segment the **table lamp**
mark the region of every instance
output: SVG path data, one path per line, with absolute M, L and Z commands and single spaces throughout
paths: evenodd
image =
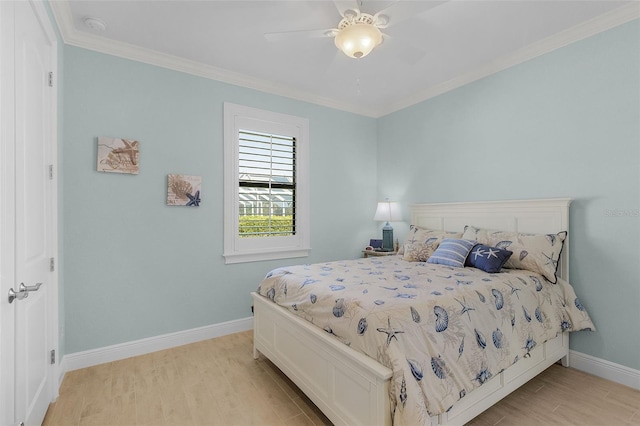
M 376 212 L 373 220 L 386 222 L 383 228 L 383 251 L 393 251 L 394 249 L 393 229 L 390 224 L 391 221 L 399 221 L 402 219 L 400 209 L 398 203 L 394 202 L 390 202 L 388 198 L 384 201 L 378 203 Z

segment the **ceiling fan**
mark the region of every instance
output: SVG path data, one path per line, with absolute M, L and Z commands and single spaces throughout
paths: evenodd
M 392 39 L 388 34 L 382 33 L 382 30 L 398 24 L 444 2 L 431 0 L 415 1 L 406 1 L 396 0 L 389 6 L 372 14 L 362 11 L 363 0 L 333 0 L 335 5 L 342 18 L 336 28 L 296 31 L 266 33 L 265 37 L 270 41 L 276 41 L 293 38 L 308 37 L 320 37 L 333 38 L 337 48 L 349 57 L 358 59 L 366 56 L 377 46 L 385 40 Z M 404 46 L 412 50 L 412 56 L 425 54 L 412 46 Z

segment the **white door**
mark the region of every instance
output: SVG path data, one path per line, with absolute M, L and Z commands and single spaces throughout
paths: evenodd
M 13 76 L 14 125 L 13 129 L 14 187 L 14 264 L 12 289 L 20 294 L 11 304 L 5 295 L 3 309 L 8 310 L 1 316 L 13 322 L 13 342 L 8 339 L 10 333 L 3 334 L 1 344 L 4 355 L 13 346 L 13 424 L 23 422 L 27 425 L 41 424 L 49 404 L 57 394 L 56 367 L 51 362 L 51 352 L 57 345 L 57 287 L 50 263 L 55 251 L 56 227 L 55 200 L 55 185 L 50 173 L 53 162 L 55 138 L 55 93 L 50 76 L 54 69 L 56 46 L 52 40 L 50 24 L 41 4 L 18 0 L 3 8 L 3 14 L 13 14 L 14 51 Z M 7 167 L 8 159 L 2 158 L 2 165 Z M 7 58 L 3 49 L 3 61 Z

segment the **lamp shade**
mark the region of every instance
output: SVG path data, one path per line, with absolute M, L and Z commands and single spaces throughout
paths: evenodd
M 402 217 L 399 205 L 396 202 L 384 201 L 378 203 L 377 209 L 374 216 L 374 220 L 379 221 L 389 222 L 394 221 L 398 221 L 402 220 Z
M 352 58 L 361 58 L 367 55 L 378 45 L 382 42 L 382 34 L 378 28 L 372 24 L 368 23 L 354 23 L 341 29 L 335 37 L 335 44 L 343 53 Z

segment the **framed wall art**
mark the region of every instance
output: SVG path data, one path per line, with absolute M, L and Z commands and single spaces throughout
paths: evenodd
M 134 174 L 139 174 L 139 141 L 129 139 L 98 137 L 97 162 L 97 171 L 104 172 Z
M 177 174 L 169 174 L 167 180 L 167 205 L 178 206 L 187 206 L 198 207 L 201 202 L 201 194 L 202 176 L 192 176 Z

